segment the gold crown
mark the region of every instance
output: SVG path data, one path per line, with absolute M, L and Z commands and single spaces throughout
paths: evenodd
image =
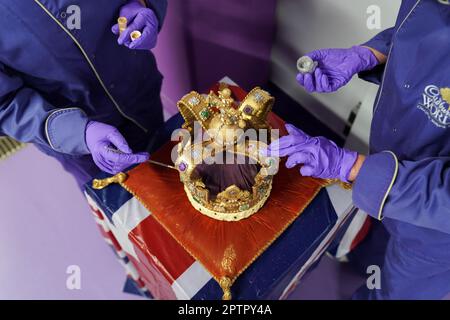
M 188 139 L 179 143 L 177 159 L 175 164 L 180 174 L 180 178 L 189 199 L 194 208 L 203 214 L 215 219 L 225 221 L 238 221 L 248 217 L 257 212 L 264 204 L 270 195 L 273 177 L 278 170 L 279 159 L 261 154 L 260 150 L 267 148 L 267 144 L 258 140 L 262 139 L 248 137 L 247 132 L 252 128 L 254 134 L 261 129 L 266 129 L 268 139 L 270 139 L 270 127 L 267 121 L 267 115 L 271 110 L 275 100 L 267 92 L 258 88 L 253 89 L 241 103 L 234 101 L 231 90 L 225 87 L 216 94 L 212 92 L 204 96 L 196 92 L 192 92 L 183 97 L 178 103 L 178 107 L 185 121 L 183 127 L 189 131 Z M 239 159 L 249 165 L 254 165 L 257 169 L 250 189 L 244 190 L 233 184 L 225 186 L 214 196 L 205 183 L 208 178 L 198 171 L 199 165 L 210 165 L 219 159 L 223 159 L 226 154 L 231 154 L 234 160 Z M 209 140 L 196 142 L 195 132 L 196 122 L 209 133 Z M 211 171 L 220 170 L 218 166 Z

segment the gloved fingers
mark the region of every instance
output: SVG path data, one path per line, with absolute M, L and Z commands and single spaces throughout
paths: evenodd
M 304 74 L 300 73 L 296 76 L 296 78 L 297 82 L 303 87 L 305 86 L 304 81 Z
M 150 156 L 151 155 L 147 152 L 142 152 L 138 153 L 135 153 L 134 156 L 134 164 L 137 164 L 145 162 L 149 160 Z
M 338 73 L 330 72 L 329 77 L 328 75 L 330 87 L 330 92 L 334 92 L 341 88 L 343 86 L 349 81 L 344 77 Z
M 138 164 L 147 161 L 149 158 L 149 154 L 145 152 L 141 153 L 132 154 L 122 153 L 117 151 L 110 148 L 107 148 L 101 151 L 100 156 L 103 158 L 101 164 L 105 167 L 107 172 L 115 174 L 122 171 L 135 164 Z
M 281 137 L 281 138 L 271 143 L 268 148 L 269 153 L 273 154 L 278 153 L 282 150 L 298 145 L 302 144 L 308 141 L 309 136 L 301 130 L 290 124 L 286 124 L 285 127 L 289 134 L 288 136 Z
M 118 156 L 119 154 L 123 154 L 122 151 L 116 149 L 106 142 L 101 144 L 102 145 L 98 152 L 100 157 L 102 158 L 102 162 L 106 165 L 112 168 L 114 167 L 114 166 L 117 162 L 119 158 Z
M 142 33 L 143 35 L 144 31 L 144 30 L 147 25 L 147 16 L 151 10 L 147 11 L 141 11 L 135 16 L 133 21 L 129 24 L 127 28 L 122 34 L 118 41 L 121 45 L 123 44 L 128 47 L 130 48 L 130 47 L 133 42 L 130 36 L 133 31 L 138 31 Z M 142 39 L 142 34 L 141 37 Z M 135 42 L 138 40 L 134 41 Z
M 309 147 L 305 144 L 299 144 L 280 149 L 277 151 L 276 152 L 278 157 L 281 157 L 290 156 L 296 153 L 300 152 L 304 152 Z M 272 155 L 275 155 L 274 152 L 272 152 Z
M 320 68 L 316 68 L 315 72 L 314 73 L 315 80 L 317 92 L 323 93 L 330 92 L 330 86 L 328 78 L 329 77 L 325 74 L 323 72 Z
M 320 93 L 324 92 L 323 91 L 321 79 L 323 74 L 320 68 L 316 68 L 316 70 L 314 72 L 314 81 L 316 85 L 316 91 Z
M 115 24 L 111 29 L 111 31 L 114 33 L 112 34 L 119 35 L 120 31 L 119 29 L 119 25 L 117 24 Z
M 305 88 L 307 92 L 311 93 L 315 91 L 316 91 L 315 85 L 314 83 L 314 79 L 311 74 L 305 74 L 304 77 L 304 88 Z
M 129 48 L 132 49 L 145 49 L 149 50 L 153 49 L 156 45 L 157 39 L 157 28 L 156 31 L 153 27 L 149 26 L 145 26 L 144 30 L 142 33 L 141 37 L 130 43 Z
M 115 174 L 112 168 L 113 166 L 105 161 L 102 156 L 95 156 L 97 157 L 93 157 L 94 161 L 98 168 L 99 168 L 103 171 L 111 174 Z
M 112 28 L 112 31 L 114 34 L 119 36 L 118 41 L 119 44 L 122 45 L 132 41 L 131 40 L 130 35 L 134 30 L 130 29 L 130 26 L 132 26 L 132 23 L 136 16 L 136 14 L 121 14 L 121 16 L 125 17 L 127 20 L 128 24 L 126 29 L 120 34 L 119 24 L 115 24 Z
M 308 152 L 302 153 L 304 152 L 298 152 L 288 157 L 287 161 L 286 162 L 286 166 L 289 170 L 299 164 L 305 164 L 309 163 L 311 157 L 309 153 Z
M 120 154 L 118 155 L 119 157 L 115 163 L 113 167 L 114 170 L 118 172 L 124 171 L 124 170 L 133 165 L 145 162 L 149 159 L 149 154 L 144 152 L 143 153 L 129 154 Z
M 273 142 L 269 145 L 268 150 L 271 155 L 275 155 L 274 153 L 280 152 L 279 151 L 293 146 L 296 145 L 295 141 L 295 137 L 291 135 L 287 136 L 281 137 L 281 138 Z
M 303 165 L 300 169 L 300 172 L 302 176 L 309 177 L 314 175 L 314 167 L 311 166 L 311 165 L 305 164 L 307 165 Z
M 139 13 L 135 18 L 132 23 L 127 26 L 127 28 L 123 31 L 118 40 L 119 45 L 124 45 L 128 47 L 129 47 L 132 42 L 131 37 L 131 33 L 134 31 L 138 31 L 143 32 L 144 26 L 145 28 L 145 23 Z
M 314 61 L 318 61 L 323 59 L 323 50 L 315 50 L 311 52 L 306 55 L 311 58 Z
M 342 87 L 348 82 L 346 81 L 344 81 L 340 79 L 334 79 L 334 80 L 331 85 L 331 89 L 333 92 L 338 90 Z
M 308 140 L 303 142 L 299 142 L 295 137 L 291 136 L 285 136 L 274 142 L 268 147 L 268 152 L 270 156 L 283 157 L 291 155 L 295 153 L 303 150 L 309 147 Z
M 130 36 L 132 32 L 136 30 L 130 25 L 122 32 L 118 39 L 118 44 L 121 45 L 129 46 L 129 45 L 131 42 L 131 38 Z
M 326 74 L 322 74 L 321 79 L 321 85 L 323 92 L 331 92 L 331 88 L 329 79 L 327 75 Z
M 302 131 L 302 130 L 291 124 L 286 124 L 285 127 L 289 134 L 301 139 L 300 143 L 306 141 L 309 137 L 309 135 L 308 135 Z
M 109 135 L 108 133 L 107 139 L 120 151 L 124 153 L 130 154 L 133 152 L 132 151 L 123 135 L 116 129 L 114 129 Z
M 128 166 L 134 164 L 141 163 L 146 161 L 150 158 L 148 153 L 138 153 L 134 154 L 130 153 L 122 153 L 114 151 L 110 149 L 107 149 L 104 154 L 106 159 L 109 163 L 113 163 L 114 165 L 121 164 L 127 164 Z
M 272 156 L 268 145 L 267 147 L 263 147 L 259 148 L 258 152 L 260 157 L 268 157 Z M 274 142 L 276 142 L 275 140 Z

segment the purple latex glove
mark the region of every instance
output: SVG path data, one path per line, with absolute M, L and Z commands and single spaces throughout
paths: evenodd
M 301 130 L 290 124 L 286 124 L 286 128 L 290 135 L 285 136 L 274 142 L 269 146 L 268 151 L 271 155 L 280 157 L 289 156 L 285 166 L 288 168 L 292 168 L 299 164 L 303 164 L 299 172 L 304 176 L 309 176 L 326 179 L 339 179 L 344 182 L 349 182 L 348 177 L 353 166 L 357 160 L 358 154 L 355 152 L 340 148 L 333 142 L 323 137 L 310 137 Z
M 356 74 L 363 71 L 370 70 L 377 66 L 379 62 L 371 50 L 365 47 L 355 46 L 348 49 L 323 49 L 314 51 L 308 54 L 309 57 L 319 63 L 313 74 L 297 74 L 297 82 L 309 92 L 314 92 L 327 93 L 336 91 L 348 83 L 352 78 Z
M 86 131 L 86 143 L 95 163 L 101 170 L 112 174 L 116 174 L 126 169 L 132 165 L 144 162 L 149 159 L 149 153 L 139 153 L 133 154 L 125 139 L 115 127 L 103 123 L 91 121 L 87 124 Z
M 144 6 L 139 0 L 131 0 L 120 9 L 120 17 L 126 17 L 128 21 L 128 25 L 125 31 L 119 36 L 118 41 L 119 45 L 124 45 L 130 49 L 149 50 L 153 49 L 156 45 L 158 34 L 159 22 L 153 10 Z M 141 37 L 134 41 L 132 41 L 130 36 L 133 31 L 139 31 L 142 33 Z M 118 24 L 115 24 L 112 28 L 112 32 L 117 35 L 120 33 Z

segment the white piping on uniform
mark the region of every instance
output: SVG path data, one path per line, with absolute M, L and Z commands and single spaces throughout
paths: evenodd
M 380 208 L 378 214 L 378 220 L 382 221 L 381 220 L 383 219 L 382 212 L 384 208 L 385 203 L 389 194 L 391 191 L 397 177 L 399 168 L 399 162 L 397 157 L 393 152 L 389 151 L 384 151 L 390 153 L 394 158 L 396 163 L 394 173 L 390 184 L 385 194 L 381 203 Z
M 383 220 L 382 212 L 384 208 L 385 203 L 390 192 L 391 191 L 395 181 L 398 174 L 399 165 L 397 157 L 392 151 L 387 151 L 392 154 L 396 162 L 396 165 L 393 177 L 387 191 L 384 196 L 382 201 L 380 207 L 378 214 L 378 220 Z M 374 110 L 374 116 L 377 111 L 383 92 L 385 79 L 388 68 L 389 62 L 390 62 L 390 58 L 394 43 L 392 41 L 389 51 L 383 76 L 381 84 L 380 92 Z M 393 36 L 397 34 L 404 24 L 409 17 L 421 1 L 422 0 L 418 0 L 404 19 L 401 23 Z
M 390 47 L 387 59 L 385 69 L 385 73 L 384 71 L 383 76 L 381 84 L 380 94 L 379 94 L 377 102 L 374 109 L 374 115 L 377 110 L 381 99 L 384 87 L 384 82 L 385 78 L 388 68 L 387 69 L 390 59 L 391 53 L 393 46 L 393 42 L 392 42 Z M 403 25 L 417 6 L 421 1 L 422 0 L 418 0 L 416 3 L 402 22 L 399 26 L 399 28 L 398 28 L 393 36 L 397 34 L 400 29 L 401 29 Z
M 45 123 L 45 134 L 48 142 L 50 146 L 53 150 L 57 151 L 53 144 L 52 143 L 49 134 L 48 127 L 49 119 L 55 114 L 61 111 L 66 110 L 80 110 L 83 114 L 87 114 L 81 109 L 76 107 L 73 107 L 69 108 L 61 108 L 53 111 L 48 115 L 46 120 Z
M 145 132 L 147 133 L 149 131 L 141 125 L 135 120 L 124 113 L 119 105 L 109 91 L 101 78 L 92 62 L 83 48 L 76 38 L 66 29 L 62 23 L 55 18 L 39 0 L 34 0 L 36 4 L 37 4 L 57 23 L 74 42 L 80 50 L 90 66 L 99 82 L 107 95 L 122 116 L 131 121 Z

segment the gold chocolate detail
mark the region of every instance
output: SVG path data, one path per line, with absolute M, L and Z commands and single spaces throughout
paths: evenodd
M 196 92 L 191 92 L 183 97 L 177 104 L 181 114 L 185 121 L 183 128 L 189 131 L 191 138 L 188 143 L 178 144 L 178 158 L 175 164 L 180 173 L 180 177 L 191 204 L 201 213 L 215 219 L 223 221 L 238 221 L 248 217 L 258 211 L 264 204 L 271 192 L 273 175 L 279 170 L 272 170 L 278 167 L 280 159 L 260 156 L 258 150 L 268 146 L 259 141 L 251 140 L 245 140 L 246 134 L 244 130 L 251 129 L 257 130 L 262 129 L 270 130 L 267 117 L 274 103 L 274 98 L 267 92 L 257 87 L 251 91 L 241 103 L 234 101 L 231 91 L 226 84 L 220 84 L 218 93 L 211 92 L 207 95 L 202 95 Z M 215 197 L 211 197 L 207 188 L 202 184 L 202 177 L 198 177 L 195 173 L 196 166 L 206 159 L 204 150 L 208 156 L 214 157 L 222 152 L 229 152 L 247 157 L 260 165 L 261 169 L 255 178 L 255 183 L 251 191 L 243 191 L 234 185 L 230 186 Z M 211 140 L 193 144 L 193 134 L 195 122 L 199 122 L 203 130 L 207 131 Z
M 262 155 L 258 150 L 267 148 L 266 144 L 259 141 L 249 140 L 230 151 L 239 156 L 244 156 L 252 162 L 261 166 L 260 172 L 254 177 L 254 184 L 251 191 L 241 190 L 235 185 L 231 185 L 215 197 L 210 197 L 209 192 L 202 180 L 195 172 L 195 168 L 197 164 L 201 163 L 211 156 L 206 152 L 201 152 L 208 149 L 207 141 L 195 144 L 188 143 L 184 148 L 179 145 L 179 153 L 176 165 L 178 168 L 183 167 L 183 172 L 180 168 L 180 178 L 184 185 L 184 188 L 193 207 L 201 213 L 216 220 L 227 221 L 238 221 L 246 218 L 259 211 L 269 197 L 272 187 L 273 174 L 278 171 L 279 159 Z M 191 156 L 194 152 L 200 154 L 197 156 Z
M 94 179 L 92 185 L 93 188 L 97 190 L 101 190 L 114 183 L 121 184 L 126 181 L 128 175 L 124 173 L 120 173 L 116 175 L 105 179 Z
M 127 24 L 128 22 L 126 17 L 119 17 L 118 19 L 119 33 L 121 34 L 126 30 L 127 26 Z
M 233 281 L 228 277 L 222 277 L 219 282 L 219 284 L 222 289 L 224 294 L 223 295 L 222 300 L 227 300 L 227 301 L 232 299 L 231 288 Z
M 140 31 L 134 30 L 136 31 L 133 31 L 130 35 L 131 40 L 134 41 L 138 39 L 142 36 L 142 33 Z

